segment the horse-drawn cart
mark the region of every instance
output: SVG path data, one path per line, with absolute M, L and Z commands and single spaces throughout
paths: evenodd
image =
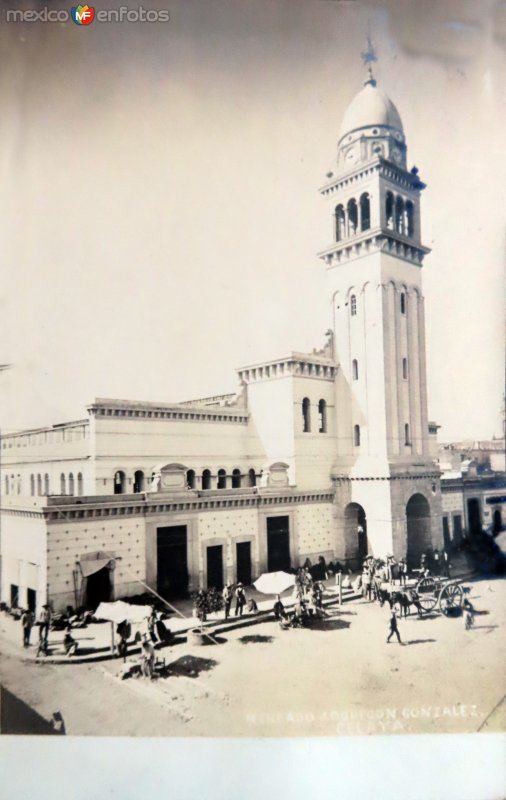
M 439 610 L 447 616 L 452 615 L 456 609 L 462 608 L 464 595 L 463 589 L 460 583 L 454 580 L 443 579 L 431 576 L 427 576 L 420 579 L 416 585 L 416 591 L 419 601 L 424 613 L 428 613 L 434 609 Z

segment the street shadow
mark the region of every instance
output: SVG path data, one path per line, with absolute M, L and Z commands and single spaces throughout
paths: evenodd
M 410 640 L 403 643 L 406 645 L 413 645 L 427 643 L 433 643 L 437 641 L 438 640 L 431 638 L 427 638 L 429 639 L 420 639 Z
M 439 614 L 435 613 L 427 613 L 429 614 L 417 615 L 418 620 L 423 621 L 428 620 L 432 620 L 438 618 Z M 408 616 L 408 617 L 402 619 L 409 619 L 409 616 L 413 617 L 414 619 L 414 615 L 409 615 Z
M 346 629 L 350 627 L 351 623 L 345 620 L 324 618 L 322 619 L 314 619 L 310 621 L 307 626 L 310 630 L 326 631 L 330 631 Z
M 162 677 L 177 676 L 196 678 L 202 673 L 214 669 L 218 662 L 212 659 L 206 659 L 190 655 L 186 655 L 167 665 L 164 668 L 160 673 Z
M 57 730 L 53 724 L 42 716 L 22 700 L 4 687 L 0 687 L 0 733 L 12 735 L 58 735 L 66 731 Z M 53 719 L 57 714 L 61 718 L 60 712 L 55 712 Z
M 243 644 L 258 643 L 271 643 L 274 641 L 274 637 L 265 635 L 248 635 L 240 637 L 239 641 Z
M 471 627 L 475 630 L 492 630 L 499 627 L 498 625 L 474 625 Z

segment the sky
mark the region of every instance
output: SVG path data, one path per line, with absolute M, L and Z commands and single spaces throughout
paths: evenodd
M 393 2 L 339 0 L 145 0 L 144 8 L 168 8 L 168 23 L 3 24 L 0 28 L 0 362 L 13 366 L 0 374 L 0 423 L 3 432 L 82 418 L 95 396 L 171 402 L 236 390 L 236 367 L 322 346 L 331 317 L 324 264 L 315 255 L 329 245 L 330 225 L 318 189 L 334 164 L 341 118 L 365 78 L 361 57 L 369 31 L 377 51 L 376 78 L 399 109 L 408 143 L 408 168 L 415 164 L 428 187 L 422 197 L 422 241 L 432 249 L 423 266 L 427 342 L 429 417 L 441 425 L 440 441 L 499 435 L 504 384 L 505 96 L 506 3 L 493 0 L 405 0 Z M 44 4 L 12 2 L 11 7 L 38 8 Z M 56 1 L 50 8 L 70 8 Z

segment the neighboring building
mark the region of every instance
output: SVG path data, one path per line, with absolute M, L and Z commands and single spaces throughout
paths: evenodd
M 471 536 L 483 530 L 495 536 L 506 528 L 506 473 L 480 475 L 472 470 L 471 474 L 467 473 L 461 474 L 449 473 L 441 477 L 443 517 L 443 533 L 446 546 L 459 546 L 465 536 Z
M 442 506 L 439 468 L 435 463 L 427 413 L 424 312 L 420 269 L 427 250 L 421 242 L 420 194 L 424 187 L 416 169 L 408 170 L 406 140 L 397 108 L 370 77 L 347 110 L 339 138 L 335 174 L 329 173 L 321 192 L 325 203 L 331 241 L 320 254 L 327 270 L 332 326 L 323 350 L 295 354 L 238 369 L 239 393 L 173 404 L 97 399 L 78 422 L 7 435 L 2 439 L 2 600 L 37 607 L 48 598 L 56 609 L 139 593 L 143 583 L 167 597 L 192 588 L 239 580 L 249 584 L 261 571 L 287 569 L 322 556 L 357 566 L 366 553 L 406 555 L 414 566 L 427 546 L 442 546 Z

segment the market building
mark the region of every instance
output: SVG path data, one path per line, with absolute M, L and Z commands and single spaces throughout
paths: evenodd
M 424 186 L 416 168 L 408 168 L 406 137 L 398 110 L 370 76 L 345 113 L 337 145 L 337 157 L 321 188 L 322 212 L 327 216 L 329 235 L 319 255 L 328 277 L 329 329 L 324 346 L 309 353 L 298 352 L 238 369 L 238 393 L 171 404 L 97 398 L 81 420 L 2 437 L 1 601 L 37 608 L 48 599 L 56 609 L 137 594 L 146 584 L 168 598 L 201 586 L 220 586 L 227 580 L 249 584 L 261 571 L 288 569 L 322 556 L 357 566 L 365 554 L 405 556 L 416 566 L 423 551 L 443 544 L 440 471 L 434 459 L 435 424 L 428 421 L 422 264 L 429 250 L 422 244 L 420 199 Z

